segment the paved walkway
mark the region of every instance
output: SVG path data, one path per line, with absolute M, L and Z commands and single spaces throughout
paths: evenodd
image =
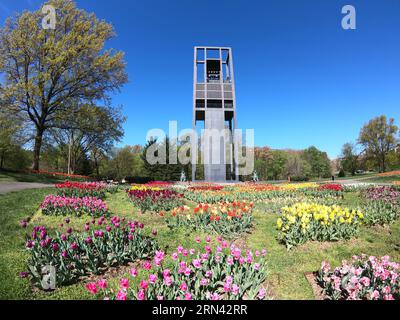
M 36 183 L 30 182 L 0 182 L 0 194 L 4 194 L 9 192 L 22 190 L 26 189 L 39 188 L 53 187 L 55 185 L 51 184 Z

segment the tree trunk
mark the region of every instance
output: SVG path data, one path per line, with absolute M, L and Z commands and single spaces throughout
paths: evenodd
M 0 167 L 0 169 L 3 169 L 4 163 L 4 157 L 5 159 L 4 151 L 1 156 Z
M 99 167 L 98 163 L 97 158 L 98 157 L 94 156 L 94 160 L 96 171 L 96 175 L 98 180 L 99 178 Z
M 34 146 L 33 155 L 33 162 L 32 169 L 35 170 L 39 170 L 40 154 L 42 143 L 44 129 L 42 128 L 37 128 L 36 133 Z
M 385 172 L 386 170 L 385 155 L 383 155 L 382 158 L 382 172 Z

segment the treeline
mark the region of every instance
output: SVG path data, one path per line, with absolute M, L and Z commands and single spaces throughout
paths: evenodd
M 260 180 L 274 180 L 289 179 L 292 181 L 306 181 L 312 178 L 329 178 L 332 174 L 331 162 L 328 157 L 327 153 L 319 150 L 316 147 L 312 146 L 304 150 L 272 150 L 267 147 L 261 147 L 255 148 L 255 169 Z
M 182 170 L 185 174 L 187 179 L 191 181 L 191 165 L 170 164 L 167 160 L 165 164 L 149 164 L 146 159 L 146 150 L 155 143 L 166 149 L 167 156 L 171 147 L 168 139 L 159 142 L 150 141 L 144 146 L 139 145 L 116 148 L 111 146 L 111 140 L 105 140 L 103 145 L 99 137 L 106 136 L 120 126 L 122 120 L 116 115 L 102 120 L 103 125 L 107 123 L 106 119 L 111 119 L 109 131 L 105 125 L 94 134 L 92 130 L 84 131 L 77 129 L 72 131 L 56 130 L 50 130 L 44 141 L 41 162 L 44 169 L 52 171 L 68 172 L 68 164 L 75 174 L 89 175 L 101 179 L 126 179 L 137 182 L 153 180 L 179 180 Z M 260 180 L 279 180 L 304 181 L 314 178 L 328 178 L 335 174 L 343 177 L 346 173 L 355 175 L 358 171 L 383 171 L 400 168 L 400 154 L 399 141 L 397 137 L 399 131 L 393 119 L 388 119 L 384 116 L 380 116 L 371 120 L 361 128 L 357 142 L 344 144 L 341 156 L 331 162 L 326 153 L 312 146 L 304 150 L 274 150 L 267 147 L 256 147 L 254 151 L 255 158 L 254 167 Z M 19 125 L 13 125 L 0 113 L 0 158 L 2 168 L 21 169 L 28 167 L 33 157 L 32 151 L 24 150 L 21 146 L 25 138 L 19 134 Z M 202 166 L 198 165 L 196 179 L 204 179 Z M 252 175 L 241 177 L 241 180 L 250 180 Z M 91 131 L 94 136 L 89 140 Z M 85 117 L 91 117 L 89 112 Z M 18 123 L 17 117 L 13 123 Z M 67 137 L 75 137 L 71 140 Z

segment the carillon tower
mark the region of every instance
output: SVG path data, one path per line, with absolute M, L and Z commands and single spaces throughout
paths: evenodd
M 205 181 L 238 181 L 238 167 L 237 163 L 238 155 L 238 150 L 235 150 L 233 140 L 233 133 L 236 127 L 236 108 L 235 87 L 233 69 L 232 50 L 228 47 L 194 47 L 194 74 L 193 97 L 193 129 L 200 133 L 201 146 L 200 150 L 204 165 L 204 175 Z M 192 165 L 192 180 L 195 180 L 196 174 L 196 165 Z M 199 158 L 193 157 L 192 163 L 199 163 Z M 200 132 L 199 129 L 206 129 Z

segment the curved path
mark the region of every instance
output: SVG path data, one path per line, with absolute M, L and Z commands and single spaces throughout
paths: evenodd
M 22 190 L 26 189 L 39 188 L 54 187 L 54 184 L 35 183 L 33 182 L 0 182 L 0 194 L 4 194 L 9 192 Z

